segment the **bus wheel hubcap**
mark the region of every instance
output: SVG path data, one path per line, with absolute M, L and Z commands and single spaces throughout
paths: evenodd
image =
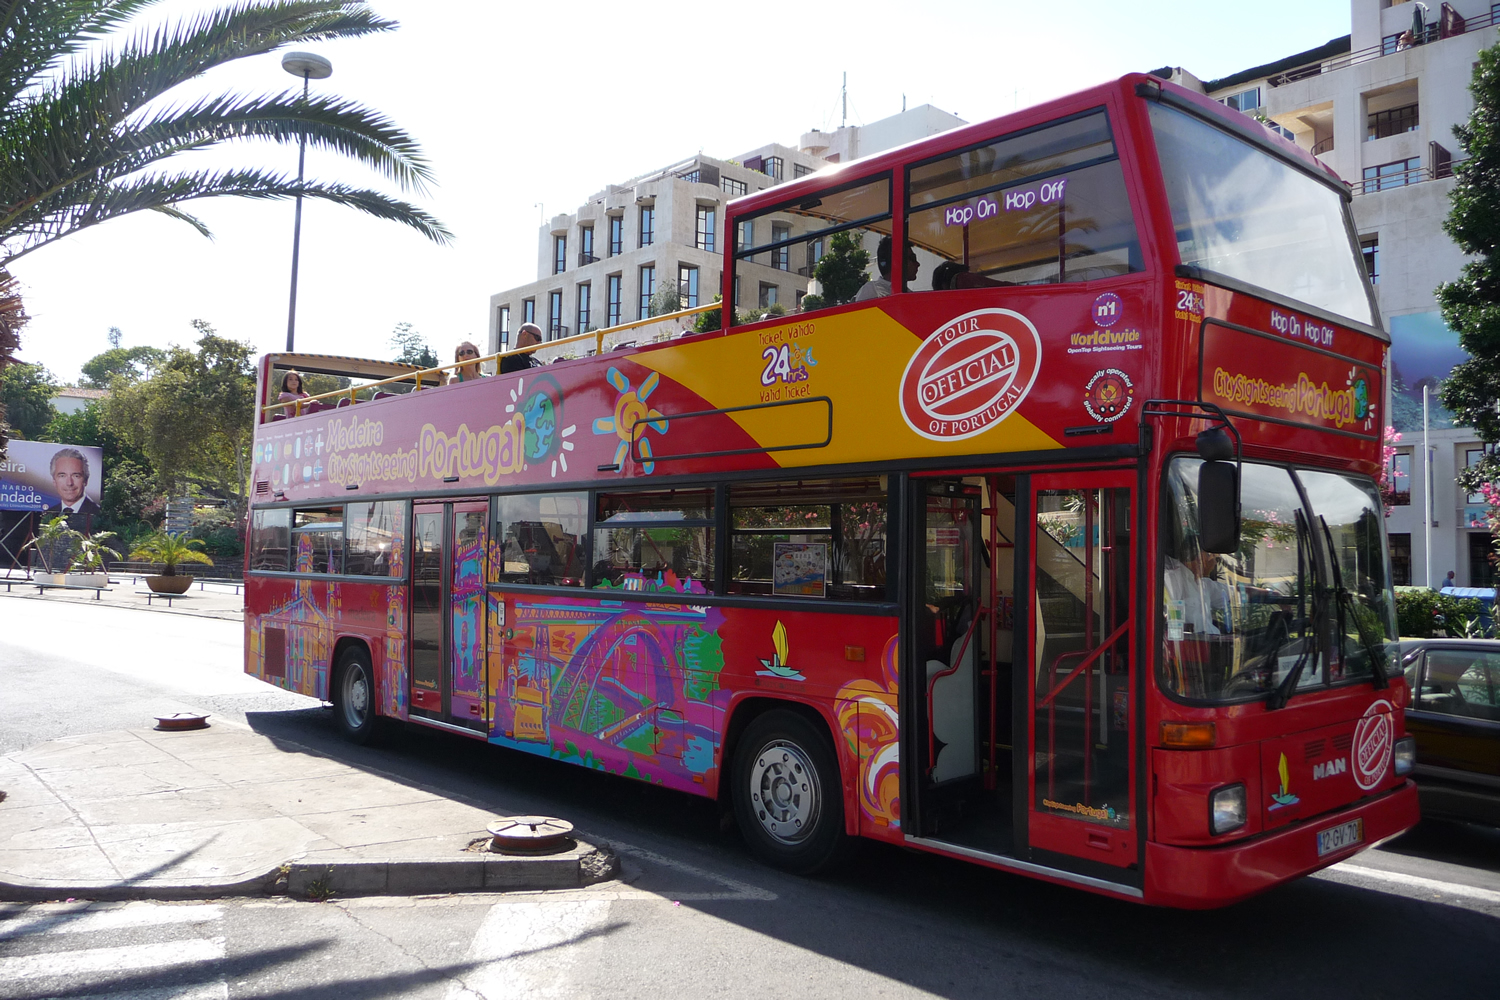
M 367 715 L 369 704 L 369 686 L 364 670 L 356 668 L 350 671 L 349 679 L 345 686 L 345 717 L 353 729 L 362 725 Z
M 795 844 L 806 838 L 814 830 L 820 809 L 821 794 L 814 765 L 804 750 L 793 742 L 776 741 L 763 748 L 755 760 L 750 776 L 750 797 L 756 818 L 765 832 L 777 841 L 786 844 Z

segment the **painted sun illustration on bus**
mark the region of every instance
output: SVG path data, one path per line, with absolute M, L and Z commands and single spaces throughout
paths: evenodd
M 594 419 L 592 427 L 594 435 L 616 434 L 620 440 L 614 456 L 616 471 L 623 472 L 625 459 L 630 453 L 634 428 L 641 422 L 659 434 L 667 434 L 669 423 L 659 411 L 648 406 L 647 400 L 660 384 L 660 373 L 652 372 L 643 380 L 638 388 L 633 388 L 629 378 L 617 368 L 610 366 L 605 377 L 619 393 L 611 416 Z M 643 433 L 636 441 L 644 473 L 649 475 L 654 471 L 655 463 L 651 459 L 652 451 L 649 440 Z

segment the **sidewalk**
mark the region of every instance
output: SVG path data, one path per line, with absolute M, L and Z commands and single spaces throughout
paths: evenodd
M 0 572 L 0 597 L 125 607 L 137 610 L 179 614 L 239 621 L 243 619 L 243 587 L 233 583 L 209 581 L 195 582 L 186 594 L 173 597 L 170 604 L 162 597 L 151 595 L 142 577 L 111 575 L 111 586 L 103 591 L 47 589 L 41 590 L 21 573 L 9 575 Z
M 278 893 L 307 897 L 432 893 L 487 890 L 571 888 L 615 877 L 619 866 L 612 852 L 580 841 L 571 850 L 544 857 L 519 857 L 467 850 L 496 816 L 425 788 L 343 763 L 294 743 L 269 738 L 230 723 L 190 732 L 120 731 L 64 738 L 0 758 L 0 787 L 9 793 L 0 804 L 0 900 L 182 898 Z

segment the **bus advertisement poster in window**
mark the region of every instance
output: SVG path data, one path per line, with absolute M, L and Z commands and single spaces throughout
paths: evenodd
M 773 594 L 780 596 L 807 597 L 825 597 L 827 585 L 828 547 L 827 543 L 775 542 L 773 557 Z

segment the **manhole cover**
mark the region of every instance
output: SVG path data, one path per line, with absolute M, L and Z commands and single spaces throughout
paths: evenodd
M 156 717 L 158 723 L 155 729 L 165 731 L 178 731 L 208 728 L 208 715 L 204 715 L 192 713 L 175 713 L 171 716 Z
M 491 837 L 490 851 L 513 854 L 545 854 L 567 849 L 571 844 L 572 824 L 564 820 L 541 816 L 517 816 L 498 819 L 487 827 Z

